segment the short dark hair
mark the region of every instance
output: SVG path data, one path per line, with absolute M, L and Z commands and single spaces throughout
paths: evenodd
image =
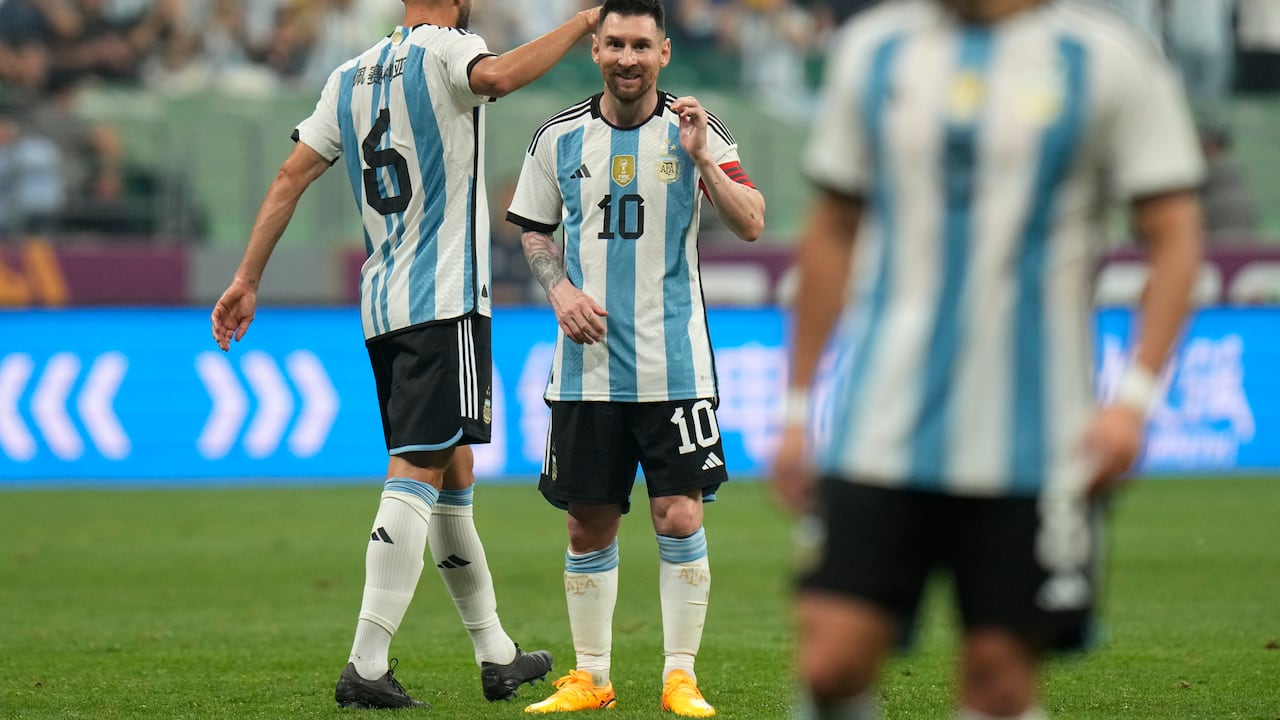
M 611 13 L 626 16 L 640 16 L 647 15 L 653 18 L 659 30 L 665 31 L 665 12 L 661 0 L 604 0 L 599 16 L 599 22 L 603 22 L 604 18 Z

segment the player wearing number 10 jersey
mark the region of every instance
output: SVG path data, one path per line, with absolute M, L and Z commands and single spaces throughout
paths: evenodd
M 717 398 L 714 367 L 699 278 L 697 242 L 701 198 L 705 195 L 735 234 L 750 242 L 763 231 L 764 201 L 739 164 L 737 147 L 724 125 L 691 97 L 677 98 L 657 90 L 657 75 L 671 55 L 659 0 L 605 0 L 593 42 L 593 58 L 604 76 L 604 91 L 553 116 L 534 134 L 507 218 L 522 227 L 526 255 L 555 310 L 560 330 L 546 397 L 551 402 L 551 424 L 540 489 L 549 502 L 567 511 L 569 544 L 563 577 L 578 667 L 556 682 L 557 692 L 525 709 L 532 714 L 606 708 L 616 699 L 610 681 L 611 621 L 618 590 L 618 531 L 639 466 L 643 467 L 660 557 L 660 593 L 664 631 L 663 708 L 684 716 L 707 717 L 715 713 L 698 688 L 693 666 L 704 626 L 710 582 L 702 505 L 727 478 L 714 410 Z M 563 249 L 551 236 L 563 223 Z

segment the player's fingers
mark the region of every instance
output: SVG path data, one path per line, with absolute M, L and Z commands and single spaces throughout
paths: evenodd
M 590 344 L 581 329 L 580 325 L 575 317 L 571 315 L 566 317 L 562 325 L 567 337 L 572 341 L 579 344 Z

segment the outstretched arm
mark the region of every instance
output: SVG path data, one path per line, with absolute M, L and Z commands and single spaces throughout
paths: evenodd
M 522 235 L 522 242 L 527 260 L 534 275 L 546 292 L 561 328 L 572 341 L 581 344 L 592 344 L 603 339 L 605 335 L 605 327 L 599 318 L 607 316 L 607 312 L 591 298 L 571 283 L 565 274 L 563 257 L 555 241 L 549 234 L 527 229 Z
M 708 114 L 695 97 L 682 97 L 672 102 L 671 109 L 680 116 L 680 143 L 696 165 L 709 198 L 723 221 L 738 237 L 749 242 L 757 239 L 764 230 L 765 201 L 763 195 L 755 188 L 730 178 L 724 169 L 716 164 L 708 149 L 707 142 Z
M 298 142 L 270 185 L 255 221 L 245 253 L 231 284 L 216 303 L 211 315 L 213 337 L 221 349 L 228 350 L 232 337 L 238 342 L 242 339 L 254 317 L 256 309 L 256 291 L 269 258 L 295 212 L 299 200 L 307 188 L 330 167 L 329 161 L 303 142 Z
M 501 55 L 484 58 L 476 63 L 469 76 L 472 91 L 479 96 L 502 97 L 531 83 L 543 75 L 568 53 L 581 38 L 594 32 L 599 14 L 599 7 L 579 12 L 557 28 L 543 35 Z

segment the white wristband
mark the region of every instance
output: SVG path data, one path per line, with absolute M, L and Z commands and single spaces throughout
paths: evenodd
M 806 425 L 809 419 L 810 403 L 810 397 L 808 391 L 802 389 L 790 388 L 786 397 L 783 418 L 784 426 L 789 427 L 799 425 Z
M 1144 416 L 1148 413 L 1156 397 L 1158 390 L 1158 377 L 1143 366 L 1133 363 L 1126 370 L 1120 380 L 1115 393 L 1114 404 L 1128 407 L 1137 411 Z

